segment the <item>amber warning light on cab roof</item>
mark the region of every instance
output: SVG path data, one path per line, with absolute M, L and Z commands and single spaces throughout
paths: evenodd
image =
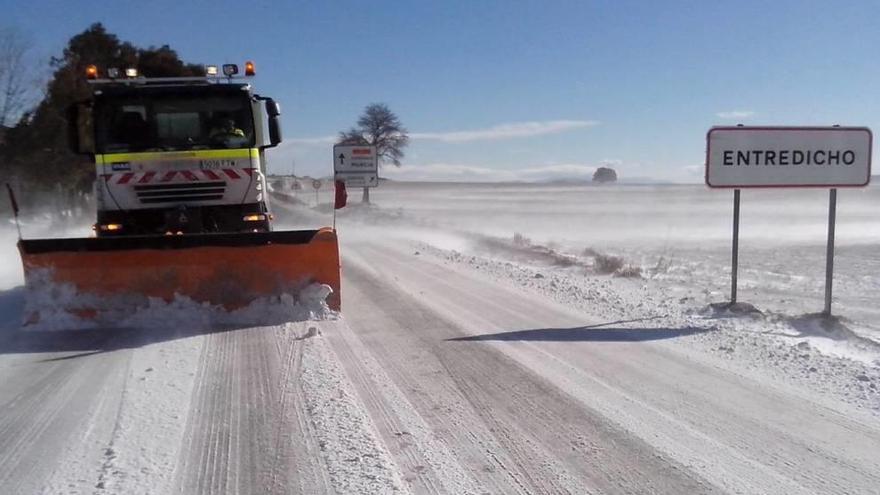
M 239 66 L 236 64 L 223 64 L 221 67 L 222 74 L 227 77 L 230 78 L 239 74 Z M 244 63 L 244 76 L 255 76 L 255 65 L 251 60 Z M 206 66 L 206 72 L 208 76 L 218 76 L 216 66 Z
M 239 66 L 236 64 L 223 64 L 222 66 L 212 65 L 205 65 L 205 75 L 209 77 L 217 77 L 221 74 L 229 79 L 239 74 Z M 126 68 L 122 71 L 118 68 L 112 67 L 107 70 L 106 76 L 111 80 L 120 79 L 123 74 L 125 78 L 132 79 L 138 78 L 139 74 L 136 68 Z M 87 79 L 91 80 L 95 80 L 99 79 L 99 71 L 96 65 L 90 63 L 85 70 Z M 244 65 L 244 75 L 250 77 L 256 74 L 254 61 L 246 61 Z

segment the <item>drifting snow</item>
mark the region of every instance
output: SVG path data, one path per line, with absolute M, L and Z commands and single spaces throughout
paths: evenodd
M 674 288 L 652 280 L 590 275 L 576 269 L 562 267 L 532 266 L 441 249 L 419 242 L 415 248 L 420 254 L 437 257 L 452 268 L 481 273 L 497 283 L 532 291 L 620 326 L 635 325 L 650 321 L 652 326 L 706 330 L 683 334 L 667 345 L 690 347 L 700 353 L 694 359 L 705 359 L 708 354 L 713 365 L 725 365 L 733 371 L 752 375 L 758 379 L 769 376 L 800 388 L 810 395 L 818 394 L 880 413 L 880 345 L 855 334 L 842 319 L 828 320 L 817 315 L 790 317 L 774 313 L 719 313 L 703 302 L 716 296 L 711 293 L 701 294 L 695 290 L 681 294 Z
M 436 256 L 459 269 L 482 273 L 498 282 L 529 290 L 609 321 L 647 320 L 670 327 L 708 330 L 674 340 L 730 370 L 778 380 L 880 413 L 880 312 L 876 302 L 880 296 L 880 261 L 877 257 L 880 226 L 872 212 L 880 190 L 875 187 L 849 192 L 839 198 L 834 313 L 839 316 L 831 320 L 815 313 L 821 309 L 824 284 L 824 248 L 827 199 L 822 191 L 751 191 L 743 201 L 739 282 L 739 300 L 754 304 L 757 312 L 724 314 L 709 306 L 728 299 L 730 278 L 730 196 L 698 186 L 604 187 L 492 184 L 385 184 L 373 191 L 373 206 L 355 203 L 337 213 L 341 239 L 410 243 L 414 255 Z
M 541 269 L 550 268 L 575 278 L 605 274 L 650 280 L 649 289 L 667 298 L 666 304 L 686 298 L 687 311 L 697 312 L 728 297 L 730 278 L 730 195 L 697 186 L 620 186 L 602 187 L 538 184 L 473 184 L 387 183 L 373 191 L 374 205 L 354 204 L 338 212 L 341 238 L 390 238 L 423 242 L 435 247 Z M 803 190 L 795 191 L 750 191 L 743 200 L 739 282 L 740 300 L 752 303 L 767 316 L 767 323 L 775 332 L 778 321 L 796 321 L 823 308 L 827 198 L 824 191 Z M 866 341 L 880 342 L 880 261 L 877 257 L 880 227 L 874 212 L 880 188 L 849 190 L 839 197 L 833 310 L 851 333 L 803 335 L 854 344 L 852 357 L 865 358 L 861 348 Z
M 816 194 L 801 195 L 793 204 L 776 192 L 743 206 L 744 243 L 762 247 L 756 251 L 744 250 L 741 295 L 761 311 L 747 314 L 717 312 L 709 305 L 726 298 L 729 200 L 692 188 L 586 188 L 535 186 L 386 185 L 373 192 L 374 201 L 387 207 L 351 207 L 339 212 L 341 238 L 412 242 L 412 256 L 432 256 L 451 269 L 480 274 L 496 283 L 535 294 L 535 300 L 549 298 L 625 329 L 649 320 L 652 326 L 674 329 L 693 329 L 657 345 L 672 346 L 692 359 L 756 378 L 757 382 L 790 385 L 791 393 L 830 401 L 841 400 L 880 414 L 880 354 L 870 333 L 876 325 L 878 284 L 875 244 L 878 239 L 871 194 L 841 196 L 839 232 L 842 242 L 837 287 L 838 307 L 852 319 L 829 320 L 812 315 L 817 297 L 815 273 L 804 273 L 804 264 L 823 266 L 808 239 L 823 239 L 823 211 L 815 206 Z M 107 448 L 97 489 L 107 493 L 164 492 L 168 488 L 190 404 L 201 339 L 182 338 L 146 346 L 134 350 L 113 442 Z M 303 338 L 302 392 L 333 487 L 340 493 L 405 491 L 407 487 L 328 342 L 323 340 L 317 323 Z M 298 295 L 259 300 L 233 313 L 184 298 L 135 300 L 133 310 L 112 312 L 97 320 L 84 320 L 57 306 L 102 305 L 107 301 L 48 284 L 28 293 L 28 309 L 41 311 L 38 328 L 55 329 L 102 325 L 164 329 L 210 330 L 226 325 L 269 324 L 295 320 L 336 318 L 324 302 L 329 288 L 313 285 Z M 365 369 L 391 400 L 422 448 L 431 448 L 429 466 L 442 472 L 448 458 L 439 439 L 432 439 L 376 363 L 363 358 Z M 4 311 L 20 310 L 22 291 L 15 288 L 3 302 Z M 284 206 L 310 222 L 324 209 Z M 448 487 L 466 487 L 467 480 L 447 479 Z M 784 228 L 772 223 L 763 211 L 773 211 Z M 535 368 L 552 366 L 550 359 L 540 359 Z M 663 440 L 675 445 L 674 432 Z M 158 404 L 163 414 L 149 414 Z M 806 220 L 806 212 L 820 220 Z M 613 418 L 615 409 L 602 412 Z M 648 438 L 654 431 L 640 430 Z

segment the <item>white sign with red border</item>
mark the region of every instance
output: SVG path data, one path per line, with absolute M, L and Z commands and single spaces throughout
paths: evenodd
M 344 181 L 347 187 L 373 187 L 378 186 L 378 158 L 375 146 L 335 145 L 333 149 L 335 181 Z
M 872 134 L 867 127 L 713 127 L 707 134 L 706 182 L 709 187 L 724 188 L 796 187 L 823 187 L 827 188 L 868 186 L 871 175 Z

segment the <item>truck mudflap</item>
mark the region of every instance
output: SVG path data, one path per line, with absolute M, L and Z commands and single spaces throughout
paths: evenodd
M 300 291 L 314 284 L 328 285 L 333 291 L 326 299 L 327 307 L 337 311 L 341 309 L 339 252 L 336 232 L 328 227 L 316 230 L 242 233 L 20 240 L 19 244 L 28 294 L 36 294 L 37 307 L 49 305 L 54 309 L 61 308 L 81 318 L 94 318 L 101 312 L 158 298 L 168 302 L 179 296 L 233 310 L 241 308 L 260 298 L 287 295 L 296 298 Z M 37 323 L 40 313 L 32 307 L 24 323 Z

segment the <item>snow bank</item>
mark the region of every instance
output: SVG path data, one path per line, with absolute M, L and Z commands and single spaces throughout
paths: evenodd
M 336 325 L 334 334 L 327 337 L 333 347 L 332 337 L 337 337 L 341 339 L 335 346 L 349 346 L 351 353 L 350 360 L 356 362 L 360 373 L 370 380 L 366 386 L 372 389 L 381 399 L 391 407 L 384 412 L 395 419 L 386 419 L 386 428 L 391 424 L 395 424 L 395 435 L 406 438 L 406 443 L 418 452 L 419 466 L 425 466 L 434 472 L 440 486 L 433 487 L 437 492 L 463 495 L 470 494 L 485 493 L 460 463 L 452 449 L 442 440 L 420 414 L 407 397 L 405 392 L 398 387 L 385 368 L 386 364 L 381 363 L 348 325 Z M 410 474 L 403 479 L 411 482 L 416 475 Z
M 820 395 L 880 414 L 880 346 L 860 335 L 854 324 L 844 319 L 828 321 L 815 315 L 786 315 L 770 311 L 759 313 L 720 313 L 706 307 L 704 300 L 723 299 L 723 295 L 694 286 L 679 286 L 652 279 L 626 279 L 585 274 L 583 270 L 549 266 L 531 266 L 440 249 L 420 242 L 415 248 L 421 253 L 439 258 L 452 268 L 481 274 L 499 283 L 536 293 L 621 326 L 649 321 L 654 327 L 702 329 L 660 345 L 674 345 L 681 350 L 691 349 L 736 372 L 774 378 L 780 382 L 796 386 L 812 395 Z
M 0 229 L 0 256 L 5 261 L 0 264 L 0 290 L 6 290 L 23 284 L 23 274 L 22 265 L 19 258 L 19 254 L 16 246 L 17 238 L 14 227 L 3 225 Z
M 302 386 L 307 410 L 311 417 L 332 483 L 337 493 L 374 493 L 409 492 L 403 482 L 398 469 L 381 441 L 368 415 L 340 365 L 337 356 L 324 339 L 319 336 L 317 328 L 312 326 L 308 332 L 315 337 L 306 339 L 303 351 L 302 374 Z

